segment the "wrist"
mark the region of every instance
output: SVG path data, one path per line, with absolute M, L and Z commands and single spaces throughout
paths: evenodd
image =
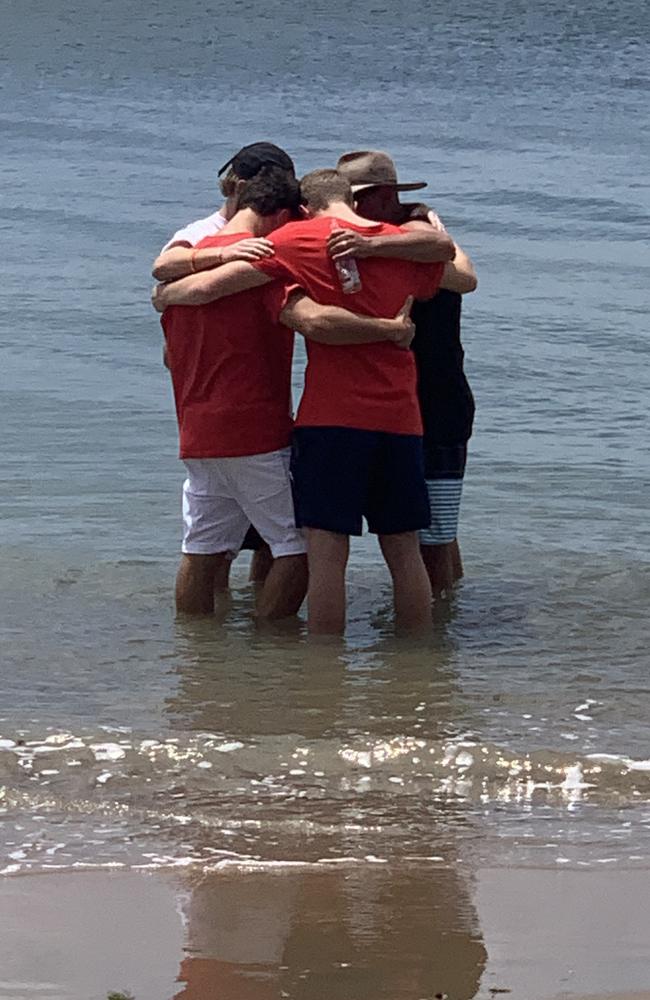
M 372 236 L 362 236 L 363 244 L 363 252 L 362 256 L 372 256 L 376 255 L 378 243 L 376 238 Z
M 383 339 L 393 341 L 399 338 L 401 331 L 401 324 L 399 324 L 393 319 L 384 319 L 382 322 L 382 333 Z
M 223 250 L 218 248 L 195 249 L 192 250 L 190 259 L 191 273 L 197 273 L 221 265 L 225 262 Z

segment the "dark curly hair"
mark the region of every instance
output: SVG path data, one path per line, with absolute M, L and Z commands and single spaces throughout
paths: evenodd
M 279 167 L 270 166 L 262 168 L 250 181 L 245 183 L 239 196 L 237 209 L 251 208 L 261 216 L 269 216 L 283 209 L 288 209 L 292 216 L 298 217 L 301 200 L 299 183 L 293 175 Z

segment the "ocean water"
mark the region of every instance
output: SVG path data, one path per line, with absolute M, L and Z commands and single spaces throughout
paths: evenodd
M 353 10 L 340 3 L 168 3 L 37 2 L 19 7 L 2 2 L 1 84 L 3 447 L 0 536 L 0 872 L 8 876 L 94 866 L 246 872 L 297 864 L 316 874 L 338 864 L 351 874 L 357 919 L 388 920 L 399 895 L 403 913 L 427 913 L 421 885 L 444 872 L 472 931 L 472 873 L 478 865 L 644 868 L 650 867 L 650 771 L 647 607 L 650 594 L 647 319 L 650 255 L 648 10 L 639 2 L 594 0 L 578 5 L 470 0 L 458 6 L 361 0 Z M 379 147 L 392 152 L 404 179 L 428 179 L 428 198 L 476 264 L 480 289 L 465 301 L 463 333 L 477 413 L 463 502 L 460 536 L 467 576 L 451 603 L 436 610 L 435 635 L 424 643 L 393 638 L 387 577 L 371 538 L 354 543 L 350 575 L 350 626 L 341 647 L 308 644 L 302 627 L 256 632 L 243 558 L 235 568 L 232 606 L 224 622 L 176 623 L 171 596 L 180 529 L 175 423 L 158 322 L 148 303 L 150 262 L 173 230 L 217 206 L 216 170 L 241 144 L 264 138 L 284 144 L 302 171 L 333 163 L 344 149 Z M 392 891 L 363 900 L 378 865 Z M 476 978 L 458 994 L 475 996 Z M 411 996 L 403 982 L 390 996 Z

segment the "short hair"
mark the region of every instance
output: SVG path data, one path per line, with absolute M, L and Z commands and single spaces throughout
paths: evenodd
M 250 208 L 262 216 L 270 216 L 283 209 L 288 209 L 293 216 L 298 216 L 301 202 L 300 188 L 297 180 L 294 175 L 283 169 L 275 166 L 263 167 L 253 178 L 244 183 L 236 205 L 238 209 Z
M 225 198 L 229 198 L 235 195 L 237 190 L 237 183 L 239 179 L 231 167 L 225 175 L 219 179 L 219 185 L 221 193 Z
M 303 203 L 313 210 L 319 210 L 326 209 L 332 202 L 343 202 L 351 207 L 353 206 L 353 195 L 351 186 L 347 179 L 335 169 L 317 169 L 305 175 L 300 182 L 300 190 Z

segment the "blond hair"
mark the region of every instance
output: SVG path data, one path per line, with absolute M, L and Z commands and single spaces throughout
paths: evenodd
M 333 202 L 343 202 L 353 208 L 353 193 L 349 182 L 336 169 L 317 169 L 307 174 L 301 179 L 300 186 L 301 197 L 304 204 L 314 211 L 326 209 Z

